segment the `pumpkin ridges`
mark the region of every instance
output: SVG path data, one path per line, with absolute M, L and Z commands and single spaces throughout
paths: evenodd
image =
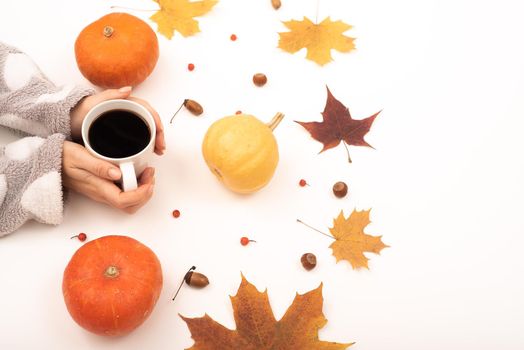
M 76 280 L 92 280 L 98 277 L 94 271 L 87 270 L 81 269 L 81 266 L 76 267 L 68 265 L 66 269 L 72 277 L 68 278 L 68 282 L 70 280 L 78 281 Z M 98 254 L 86 254 L 88 250 L 84 249 L 85 250 L 77 250 L 78 256 L 79 259 L 86 260 L 86 264 L 96 265 L 102 263 L 102 257 Z M 99 242 L 96 240 L 85 243 L 83 247 L 89 247 L 93 245 L 97 246 Z
M 112 299 L 111 303 L 110 303 L 113 316 L 113 325 L 114 329 L 118 329 L 118 318 L 119 318 L 116 313 L 115 309 L 114 302 L 115 295 L 113 295 L 113 299 Z
M 84 278 L 77 280 L 73 281 L 73 282 L 68 284 L 67 288 L 70 289 L 76 287 L 76 285 L 80 284 L 81 283 L 87 282 L 93 279 L 93 277 L 86 277 L 88 278 Z
M 145 283 L 142 279 L 134 277 L 135 276 L 129 276 L 127 277 L 135 279 L 136 283 L 140 284 L 144 287 L 148 287 L 152 289 L 154 286 L 153 280 L 152 283 Z

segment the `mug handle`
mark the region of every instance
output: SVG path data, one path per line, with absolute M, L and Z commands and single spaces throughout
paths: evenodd
M 120 168 L 122 175 L 122 181 L 121 179 L 123 190 L 124 192 L 131 191 L 137 189 L 138 186 L 137 181 L 136 174 L 133 162 L 125 162 L 120 164 Z

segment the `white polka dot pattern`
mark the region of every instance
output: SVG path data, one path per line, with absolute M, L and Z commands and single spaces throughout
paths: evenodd
M 70 112 L 84 97 L 94 94 L 94 89 L 67 85 L 60 88 L 47 79 L 34 62 L 17 48 L 6 45 L 0 41 L 0 127 L 7 127 L 31 136 L 10 144 L 0 147 L 0 209 L 0 237 L 15 231 L 25 222 L 32 219 L 49 224 L 57 224 L 61 222 L 63 205 L 61 176 L 63 141 L 71 135 Z
M 43 94 L 39 96 L 35 103 L 54 103 L 59 102 L 65 100 L 74 88 L 74 86 L 72 85 L 66 85 L 59 91 L 53 93 L 49 93 Z
M 12 53 L 7 56 L 5 63 L 4 73 L 4 77 L 5 83 L 10 90 L 17 90 L 27 85 L 33 76 L 40 76 L 39 70 L 32 60 L 26 55 L 22 53 Z
M 24 119 L 15 115 L 15 114 L 8 113 L 6 114 L 0 115 L 0 125 L 2 125 L 13 129 L 22 131 L 28 134 L 32 134 L 38 136 L 45 137 L 50 135 L 51 133 L 45 125 L 39 122 L 27 119 Z
M 5 147 L 5 156 L 11 159 L 20 161 L 28 158 L 37 151 L 39 147 L 43 144 L 45 140 L 39 137 L 27 137 L 11 143 Z
M 56 171 L 52 171 L 45 174 L 37 179 L 29 185 L 23 194 L 20 202 L 22 207 L 40 221 L 50 224 L 59 224 L 62 220 L 62 191 L 60 174 Z
M 6 177 L 4 174 L 0 174 L 0 206 L 1 206 L 5 198 L 5 196 L 7 192 L 7 186 Z

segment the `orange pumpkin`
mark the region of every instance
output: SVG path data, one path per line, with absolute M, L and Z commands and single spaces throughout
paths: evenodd
M 77 250 L 71 259 L 64 272 L 62 287 L 65 303 L 72 318 L 81 326 L 87 330 L 100 335 L 114 336 L 127 334 L 143 323 L 152 311 L 160 295 L 163 283 L 161 266 L 159 260 L 151 249 L 131 237 L 111 235 L 99 238 L 87 243 Z
M 105 88 L 118 88 L 126 86 L 136 86 L 146 79 L 154 69 L 159 55 L 158 41 L 156 35 L 148 24 L 136 17 L 125 13 L 111 13 L 90 24 L 82 30 L 75 43 L 75 53 L 78 66 L 82 74 L 93 84 Z

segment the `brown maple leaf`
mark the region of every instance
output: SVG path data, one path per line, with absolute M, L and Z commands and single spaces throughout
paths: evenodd
M 318 332 L 327 322 L 322 312 L 323 301 L 322 294 L 322 284 L 317 288 L 302 295 L 297 294 L 293 302 L 280 321 L 276 321 L 269 303 L 267 290 L 261 293 L 243 277 L 236 296 L 231 298 L 236 326 L 236 330 L 231 330 L 218 323 L 206 314 L 200 318 L 189 318 L 181 316 L 187 324 L 195 343 L 189 350 L 340 350 L 345 349 L 354 343 L 344 344 L 318 340 Z
M 329 229 L 335 240 L 330 246 L 337 261 L 344 260 L 348 261 L 354 269 L 361 268 L 368 268 L 368 259 L 364 256 L 363 252 L 371 252 L 380 255 L 380 251 L 388 246 L 383 243 L 380 236 L 372 236 L 364 233 L 364 229 L 370 222 L 369 216 L 370 210 L 357 211 L 355 209 L 346 220 L 342 210 L 338 217 L 333 222 L 333 228 Z
M 324 151 L 337 146 L 342 141 L 346 149 L 348 156 L 348 160 L 351 164 L 351 159 L 347 145 L 373 147 L 364 140 L 364 136 L 368 133 L 376 117 L 382 111 L 380 111 L 369 117 L 361 120 L 352 119 L 348 108 L 335 98 L 327 86 L 327 99 L 325 108 L 322 114 L 323 118 L 323 122 L 305 122 L 295 121 L 309 131 L 312 137 L 318 141 L 324 144 L 324 146 L 320 153 Z
M 200 31 L 198 21 L 195 20 L 194 17 L 202 16 L 208 12 L 217 4 L 218 0 L 203 0 L 199 1 L 179 0 L 152 0 L 159 4 L 160 10 L 151 16 L 151 19 L 158 24 L 158 31 L 169 39 L 171 39 L 175 31 L 179 32 L 185 37 L 193 35 Z

